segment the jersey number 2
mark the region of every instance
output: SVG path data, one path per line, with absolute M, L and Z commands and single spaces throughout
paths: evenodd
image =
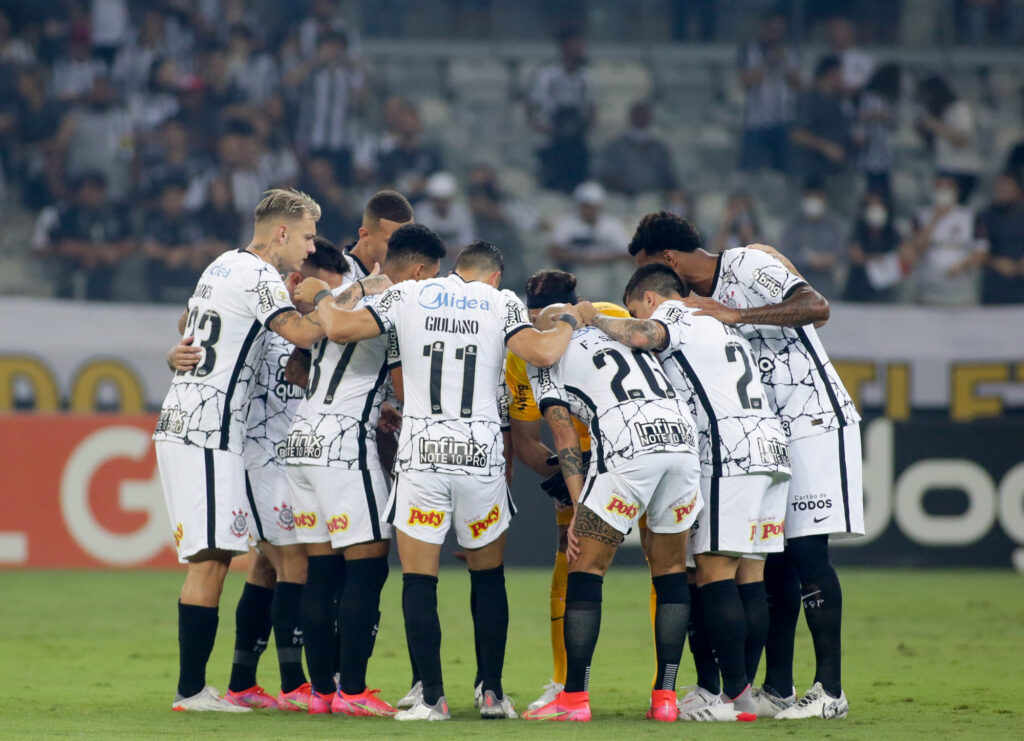
M 741 345 L 731 342 L 724 347 L 727 361 L 731 363 L 742 361 L 744 370 L 736 385 L 737 392 L 741 406 L 745 409 L 762 409 L 762 399 L 758 397 L 749 397 L 748 387 L 753 379 L 752 366 L 747 354 Z
M 475 379 L 475 372 L 478 348 L 475 344 L 455 349 L 455 359 L 463 361 L 463 372 L 462 391 L 460 405 L 460 417 L 467 418 L 472 416 Z M 442 415 L 441 398 L 442 378 L 445 344 L 442 340 L 423 346 L 423 357 L 430 357 L 430 369 L 429 386 L 431 414 Z

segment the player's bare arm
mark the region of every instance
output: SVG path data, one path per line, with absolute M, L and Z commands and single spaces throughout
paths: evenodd
M 557 453 L 562 474 L 574 504 L 578 502 L 579 496 L 582 490 L 584 476 L 586 469 L 583 460 L 583 455 L 578 434 L 573 424 L 570 413 L 564 406 L 553 405 L 544 410 L 544 417 L 550 427 Z
M 541 440 L 541 425 L 540 420 L 521 420 L 513 418 L 510 421 L 512 446 L 515 456 L 529 468 L 540 476 L 547 477 L 552 475 L 558 470 L 558 466 L 548 464 L 547 459 L 551 457 L 553 453 Z
M 535 328 L 526 328 L 512 336 L 507 343 L 508 349 L 534 367 L 549 367 L 561 358 L 568 346 L 573 331 L 581 322 L 578 311 L 572 306 L 566 306 L 561 316 L 555 322 L 552 328 L 541 331 Z M 570 317 L 571 321 L 561 318 Z
M 743 309 L 735 309 L 710 298 L 691 295 L 682 300 L 689 307 L 699 309 L 695 314 L 711 316 L 728 325 L 747 324 L 792 327 L 799 327 L 827 321 L 830 313 L 829 302 L 808 284 L 797 287 L 790 296 L 780 303 Z
M 664 350 L 668 341 L 667 330 L 659 321 L 607 316 L 596 312 L 587 322 L 600 329 L 608 336 L 632 348 L 656 351 Z
M 298 347 L 307 348 L 324 337 L 324 332 L 314 313 L 303 317 L 295 310 L 288 310 L 272 318 L 268 325 L 269 329 Z
M 177 324 L 179 335 L 184 333 L 188 315 L 189 311 L 187 307 L 182 313 L 179 318 Z
M 291 354 L 285 368 L 285 380 L 302 388 L 306 388 L 308 381 L 308 377 L 311 364 L 311 356 L 308 350 L 301 348 L 295 348 Z
M 396 367 L 391 370 L 390 375 L 395 397 L 399 402 L 404 402 L 404 381 L 401 367 Z

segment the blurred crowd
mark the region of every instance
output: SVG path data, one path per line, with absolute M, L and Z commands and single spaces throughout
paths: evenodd
M 0 0 L 0 182 L 2 194 L 36 215 L 31 244 L 58 297 L 183 303 L 211 257 L 248 239 L 252 209 L 268 187 L 295 186 L 311 194 L 323 207 L 319 233 L 340 244 L 354 241 L 366 195 L 382 187 L 396 187 L 414 202 L 417 220 L 436 230 L 451 249 L 482 238 L 501 246 L 507 257 L 506 285 L 519 288 L 532 268 L 524 243 L 541 241 L 550 263 L 579 273 L 581 287 L 596 296 L 611 296 L 629 262 L 626 247 L 633 226 L 605 208 L 608 198 L 653 196 L 660 207 L 694 219 L 697 183 L 681 181 L 666 141 L 673 132 L 656 128 L 657 101 L 632 101 L 620 131 L 604 141 L 594 142 L 597 97 L 588 70 L 587 42 L 578 25 L 559 30 L 553 60 L 528 71 L 521 96 L 526 135 L 536 140 L 536 192 L 564 193 L 567 205 L 561 215 L 545 216 L 527 199 L 508 194 L 500 165 L 450 162 L 428 129 L 416 100 L 384 93 L 359 53 L 360 39 L 331 0 L 276 4 L 239 0 L 67 0 L 39 3 Z M 790 39 L 791 11 L 768 9 L 755 37 L 739 46 L 736 69 L 746 97 L 735 162 L 721 164 L 745 177 L 774 172 L 791 195 L 780 233 L 765 234 L 759 198 L 742 188 L 729 195 L 717 224 L 703 224 L 707 250 L 718 251 L 753 242 L 773 240 L 820 292 L 833 299 L 952 305 L 1024 302 L 1024 138 L 997 164 L 981 156 L 976 112 L 940 74 L 908 79 L 906 72 L 860 47 L 857 25 L 843 15 L 820 18 L 826 52 L 814 60 L 803 60 Z M 892 139 L 904 96 L 913 96 L 916 132 L 930 159 L 934 181 L 928 200 L 918 203 L 896 202 L 891 176 L 896 163 Z M 966 30 L 995 34 L 997 10 L 1009 24 L 1020 10 L 1016 2 L 962 2 Z

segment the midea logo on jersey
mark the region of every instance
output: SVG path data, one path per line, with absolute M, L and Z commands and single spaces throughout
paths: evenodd
M 436 440 L 420 439 L 419 450 L 420 462 L 425 464 L 446 465 L 453 465 L 480 468 L 486 468 L 488 463 L 488 447 L 482 443 L 458 441 L 450 436 Z
M 423 289 L 418 298 L 419 305 L 427 309 L 434 310 L 442 308 L 451 308 L 463 310 L 490 310 L 489 301 L 462 296 L 458 296 L 454 293 L 446 291 L 443 284 L 430 284 Z
M 679 421 L 672 421 L 662 418 L 646 422 L 635 422 L 634 426 L 637 432 L 641 446 L 664 445 L 676 446 L 681 445 L 694 446 L 694 434 L 691 426 Z

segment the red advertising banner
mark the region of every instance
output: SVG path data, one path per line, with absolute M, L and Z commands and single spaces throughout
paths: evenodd
M 0 448 L 3 452 L 0 479 L 5 503 L 0 513 L 0 566 L 37 567 L 112 567 L 173 566 L 177 564 L 151 437 L 156 415 L 129 416 L 25 415 L 0 415 Z

